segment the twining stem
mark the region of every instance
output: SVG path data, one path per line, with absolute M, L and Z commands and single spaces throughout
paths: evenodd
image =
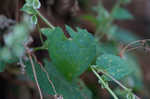
M 29 53 L 29 57 L 32 67 L 32 69 L 35 81 L 36 81 L 36 85 L 37 85 L 40 97 L 40 99 L 43 99 L 43 96 L 39 85 L 36 72 L 34 64 L 32 58 L 32 57 Z
M 37 10 L 35 10 L 38 15 L 50 28 L 54 29 L 55 28 L 43 15 Z
M 92 70 L 95 75 L 97 76 L 101 83 L 109 92 L 114 98 L 115 99 L 119 99 L 115 94 L 110 88 L 108 84 L 105 83 L 105 82 L 99 75 L 93 67 L 91 67 Z

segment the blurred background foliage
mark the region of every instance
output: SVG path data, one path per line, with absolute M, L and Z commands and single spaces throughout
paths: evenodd
M 122 48 L 127 44 L 137 40 L 142 39 L 150 38 L 149 32 L 149 28 L 150 22 L 148 9 L 150 6 L 149 4 L 150 2 L 145 0 L 141 1 L 137 0 L 40 0 L 42 6 L 39 11 L 50 21 L 53 25 L 62 27 L 65 32 L 64 34 L 68 37 L 70 36 L 65 28 L 65 23 L 73 28 L 77 27 L 86 28 L 92 35 L 96 37 L 96 56 L 106 55 L 110 55 L 111 59 L 113 59 L 115 63 L 109 64 L 107 65 L 117 65 L 115 68 L 107 69 L 110 73 L 114 73 L 118 65 L 118 64 L 122 64 L 127 70 L 127 72 L 131 71 L 130 75 L 129 75 L 122 80 L 120 80 L 124 85 L 130 88 L 142 99 L 149 99 L 150 97 L 148 93 L 150 92 L 150 79 L 149 64 L 150 52 L 146 50 L 140 49 L 125 53 L 125 59 L 127 64 L 123 62 L 116 58 L 119 54 Z M 12 0 L 14 1 L 6 0 L 1 0 L 0 9 L 0 73 L 0 89 L 4 92 L 0 94 L 0 99 L 39 99 L 38 92 L 34 82 L 32 82 L 33 78 L 32 69 L 26 54 L 26 46 L 33 49 L 42 45 L 40 38 L 40 34 L 37 27 L 31 21 L 31 17 L 23 14 L 20 10 L 26 0 Z M 51 61 L 47 50 L 34 51 L 38 61 L 43 63 L 56 89 L 59 94 L 64 96 L 64 99 L 112 99 L 112 98 L 107 91 L 100 87 L 95 76 L 88 70 L 81 74 L 80 78 L 76 79 L 70 83 L 70 82 L 66 80 L 64 76 L 62 76 Z M 36 60 L 33 62 L 36 66 L 37 74 L 40 86 L 45 94 L 44 95 L 44 99 L 54 99 L 54 92 L 52 87 L 47 79 L 45 79 L 47 76 L 40 65 L 35 62 Z M 119 88 L 114 82 L 110 82 L 111 87 L 118 96 L 122 99 L 126 99 L 125 94 L 127 93 Z M 108 64 L 107 60 L 103 59 L 97 62 L 97 64 Z M 38 20 L 40 27 L 46 27 L 45 23 L 40 20 Z M 141 44 L 137 44 L 132 46 L 133 48 Z M 47 36 L 42 35 L 45 41 Z M 24 75 L 24 69 L 28 72 Z M 94 65 L 96 62 L 96 58 L 93 63 Z M 149 49 L 149 44 L 147 48 Z M 23 66 L 24 63 L 26 67 Z

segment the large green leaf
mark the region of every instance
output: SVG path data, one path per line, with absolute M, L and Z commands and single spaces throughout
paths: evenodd
M 52 61 L 56 66 L 59 71 L 64 74 L 65 77 L 69 80 L 76 77 L 80 75 L 87 69 L 94 59 L 96 55 L 96 46 L 94 37 L 89 33 L 85 30 L 78 28 L 77 27 L 77 32 L 76 32 L 69 27 L 67 26 L 66 28 L 71 37 L 70 39 L 66 38 L 61 28 L 57 27 L 53 30 L 47 29 L 42 29 L 42 32 L 47 36 L 48 46 L 48 50 L 50 55 L 52 59 Z
M 118 56 L 111 54 L 104 54 L 100 56 L 97 58 L 96 64 L 98 67 L 99 68 L 105 71 L 109 74 L 116 79 L 120 80 L 121 79 L 131 73 L 132 69 L 130 69 L 130 65 L 128 63 L 125 59 L 122 59 Z M 109 78 L 104 76 L 106 80 L 110 80 L 111 79 L 107 79 Z
M 53 66 L 50 62 L 46 61 L 45 62 L 45 68 L 47 71 L 51 81 L 52 81 L 55 87 L 58 94 L 63 96 L 64 99 L 92 99 L 92 94 L 85 86 L 84 84 L 79 81 L 75 80 L 76 81 L 69 83 L 71 82 L 69 82 L 56 70 L 55 66 Z M 39 84 L 41 88 L 44 93 L 44 94 L 55 95 L 55 94 L 51 85 L 49 82 L 45 73 L 42 69 L 38 64 L 34 63 L 35 65 L 36 70 Z M 34 81 L 33 73 L 32 72 L 32 68 L 29 62 L 27 64 L 27 73 L 30 78 Z M 79 85 L 80 83 L 80 87 Z

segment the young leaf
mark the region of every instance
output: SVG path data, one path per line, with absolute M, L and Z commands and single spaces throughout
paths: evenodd
M 118 8 L 114 11 L 113 16 L 114 18 L 118 20 L 124 20 L 133 19 L 134 18 L 129 11 L 123 8 Z
M 107 11 L 101 4 L 97 7 L 93 9 L 98 12 L 98 14 L 97 19 L 101 22 L 109 19 L 110 17 L 110 15 L 108 11 Z
M 36 15 L 33 15 L 31 18 L 31 23 L 35 25 L 37 24 L 38 20 Z
M 96 64 L 98 67 L 99 68 L 105 71 L 113 77 L 114 77 L 114 78 L 119 80 L 123 78 L 132 72 L 129 65 L 128 66 L 128 62 L 126 60 L 122 59 L 118 56 L 111 54 L 104 54 L 100 56 L 97 58 Z M 103 76 L 106 80 L 110 80 L 108 77 L 104 76 Z
M 30 15 L 34 15 L 37 14 L 35 10 L 34 11 L 33 7 L 26 4 L 21 8 L 21 10 Z
M 32 6 L 34 0 L 25 0 L 27 5 L 30 6 Z
M 38 0 L 34 0 L 33 3 L 33 8 L 35 9 L 39 9 L 41 5 L 40 1 Z
M 134 95 L 131 93 L 127 93 L 126 98 L 129 99 L 136 99 L 135 95 Z
M 70 80 L 80 75 L 87 69 L 94 59 L 96 55 L 96 49 L 95 40 L 93 36 L 85 30 L 78 28 L 77 27 L 77 32 L 76 32 L 69 27 L 67 26 L 66 28 L 68 32 L 71 36 L 71 38 L 67 39 L 64 34 L 61 28 L 57 27 L 54 30 L 42 29 L 42 32 L 46 35 L 48 40 L 47 40 L 49 44 L 48 46 L 48 50 L 52 59 L 52 61 L 56 66 L 59 71 L 64 74 L 67 79 Z

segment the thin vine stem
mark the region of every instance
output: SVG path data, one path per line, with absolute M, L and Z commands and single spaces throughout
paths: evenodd
M 32 69 L 35 81 L 36 81 L 36 85 L 37 85 L 40 97 L 40 99 L 44 99 L 42 94 L 41 89 L 39 85 L 36 72 L 34 63 L 33 62 L 32 56 L 31 56 L 29 52 L 29 57 L 32 67 Z
M 121 83 L 109 74 L 106 72 L 100 69 L 97 70 L 102 73 L 108 77 L 110 78 L 121 87 L 125 90 L 130 90 L 130 89 L 126 87 Z
M 43 15 L 37 10 L 35 10 L 38 15 L 50 28 L 54 29 L 55 28 Z
M 55 94 L 56 95 L 58 95 L 55 87 L 51 79 L 50 78 L 48 73 L 41 62 L 38 62 L 38 61 L 35 55 L 33 53 L 33 56 L 37 63 L 39 64 L 43 71 L 46 75 L 49 82 L 50 83 Z
M 35 50 L 33 51 L 44 50 L 48 50 L 48 48 L 41 47 L 37 47 L 33 49 Z
M 126 87 L 120 82 L 110 75 L 108 73 L 101 70 L 100 69 L 101 72 L 110 78 L 121 87 L 126 91 L 128 92 L 132 91 L 130 89 Z M 138 96 L 133 93 L 132 94 L 137 98 L 135 99 L 140 99 Z
M 55 87 L 51 79 L 50 78 L 48 73 L 41 63 L 39 63 L 42 69 L 45 73 L 49 82 L 51 85 L 55 94 L 56 96 L 57 94 L 57 92 Z
M 114 98 L 115 99 L 119 99 L 116 95 L 111 89 L 108 84 L 105 83 L 105 82 L 96 71 L 92 66 L 91 68 L 93 72 L 97 77 L 100 81 L 101 83 L 108 91 Z
M 110 78 L 122 88 L 126 91 L 128 92 L 132 92 L 130 91 L 132 90 L 126 87 L 120 82 L 117 80 L 112 76 L 106 72 L 100 69 L 97 70 L 102 73 L 108 77 Z M 133 93 L 132 94 L 137 98 L 135 99 L 140 99 L 138 96 Z
M 49 82 L 52 87 L 53 90 L 55 94 L 54 98 L 55 96 L 56 98 L 58 94 L 54 85 L 54 84 L 50 78 L 48 73 L 46 69 L 44 67 L 42 63 L 38 62 L 38 61 L 35 55 L 33 53 L 33 56 L 36 61 L 40 66 L 43 71 L 46 75 Z M 62 97 L 62 99 L 63 99 L 63 98 Z
M 41 42 L 44 43 L 44 42 L 41 31 L 40 30 L 40 26 L 38 22 L 37 24 L 37 29 L 38 29 Z
M 129 52 L 130 52 L 135 50 L 139 48 L 143 48 L 143 46 L 138 46 L 136 47 L 130 48 L 126 51 Z

